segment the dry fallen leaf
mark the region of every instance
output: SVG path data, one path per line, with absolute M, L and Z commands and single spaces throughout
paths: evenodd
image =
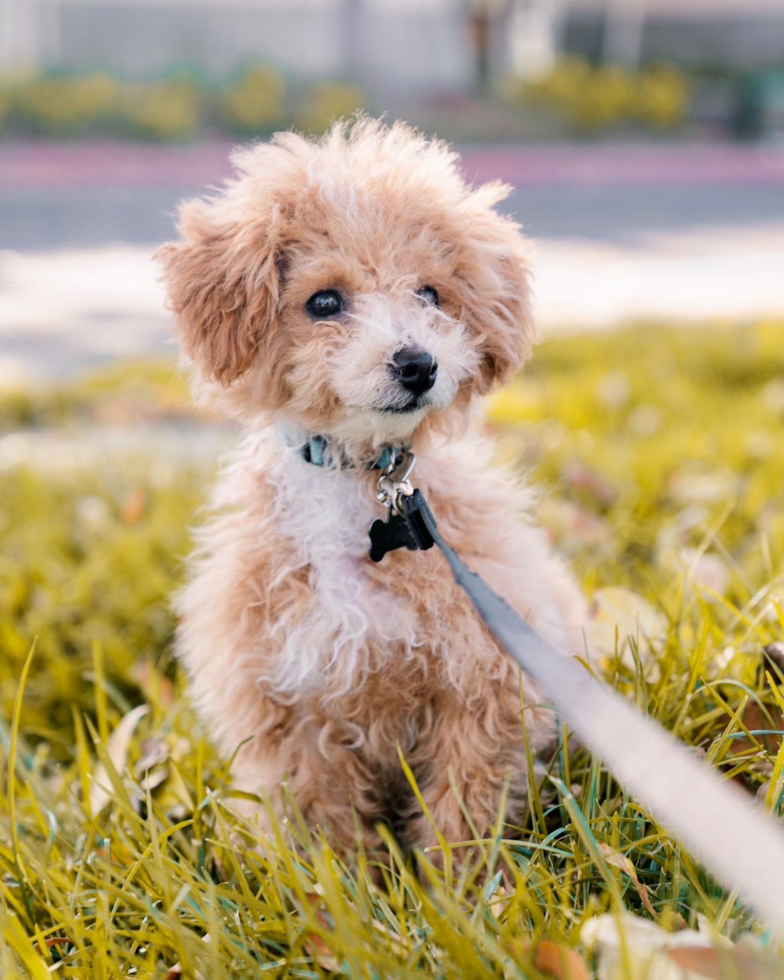
M 134 677 L 146 699 L 153 704 L 157 701 L 162 707 L 167 709 L 172 707 L 174 703 L 174 687 L 172 681 L 165 675 L 156 673 L 147 660 L 138 663 L 134 669 Z
M 396 955 L 401 957 L 408 954 L 409 951 L 403 943 L 403 940 L 400 934 L 376 919 L 372 919 L 371 924 L 374 929 L 389 940 L 391 949 Z
M 334 953 L 330 950 L 325 941 L 321 937 L 314 933 L 310 933 L 308 938 L 304 945 L 305 950 L 315 963 L 327 972 L 335 973 L 340 970 L 340 963 Z
M 731 570 L 729 565 L 721 556 L 711 553 L 702 553 L 698 549 L 688 548 L 682 548 L 679 555 L 680 563 L 689 580 L 702 587 L 709 592 L 724 595 L 728 590 L 731 579 Z
M 71 943 L 71 940 L 67 937 L 54 936 L 44 940 L 44 944 L 46 948 L 50 949 L 60 945 L 67 945 Z M 33 946 L 36 952 L 40 952 L 39 944 L 36 942 Z
M 582 958 L 575 950 L 549 940 L 541 940 L 536 946 L 532 958 L 534 966 L 540 971 L 549 974 L 557 980 L 590 980 L 590 976 L 587 966 Z M 524 957 L 530 957 L 531 942 L 525 942 L 518 945 L 517 952 Z
M 685 469 L 675 473 L 669 479 L 669 488 L 672 498 L 679 504 L 724 502 L 737 496 L 741 490 L 743 479 L 741 475 L 728 469 L 721 469 L 705 471 L 693 470 Z
M 340 963 L 323 938 L 318 934 L 310 932 L 303 948 L 321 968 L 328 972 L 338 972 L 340 968 Z M 319 905 L 323 897 L 315 891 L 306 895 L 318 924 L 327 932 L 332 932 L 334 927 L 327 914 Z
M 106 747 L 106 752 L 116 772 L 121 775 L 127 767 L 128 749 L 136 727 L 141 719 L 148 713 L 149 709 L 148 705 L 139 705 L 127 713 L 121 720 L 109 738 Z M 111 781 L 104 765 L 99 762 L 92 777 L 92 784 L 90 794 L 90 805 L 93 815 L 101 810 L 110 798 L 110 791 Z
M 137 778 L 141 778 L 144 773 L 167 761 L 169 757 L 169 748 L 166 742 L 161 739 L 155 738 L 151 738 L 143 741 L 141 747 L 141 756 L 135 767 L 135 773 Z
M 750 731 L 782 730 L 784 726 L 784 713 L 777 706 L 771 705 L 767 706 L 767 710 L 763 710 L 762 706 L 755 702 L 749 702 L 743 712 L 743 726 Z M 775 758 L 779 748 L 780 736 L 776 735 L 756 735 L 753 743 L 750 738 L 745 737 L 734 739 L 733 755 L 740 756 L 746 753 L 753 755 L 760 744 Z M 757 771 L 772 773 L 772 767 L 762 766 L 755 769 Z M 768 760 L 761 759 L 759 763 L 764 763 Z
M 608 864 L 615 866 L 625 873 L 631 880 L 639 896 L 644 907 L 655 920 L 657 914 L 650 900 L 648 888 L 638 879 L 635 867 L 627 856 L 615 850 L 608 845 L 600 842 L 598 846 Z
M 181 965 L 178 961 L 169 969 L 166 975 L 166 980 L 178 980 L 182 975 L 182 969 Z M 203 942 L 208 943 L 211 941 L 209 932 L 202 937 Z M 197 971 L 195 975 L 196 980 L 203 980 L 202 974 Z
M 536 514 L 553 541 L 566 550 L 572 550 L 579 546 L 592 546 L 597 547 L 608 543 L 612 537 L 612 530 L 606 522 L 585 508 L 573 502 L 558 498 L 551 497 L 541 501 Z
M 667 957 L 683 970 L 711 980 L 722 980 L 729 975 L 737 980 L 775 980 L 780 976 L 779 972 L 772 972 L 773 965 L 765 964 L 750 953 L 736 948 L 718 950 L 712 947 L 685 946 L 666 950 Z
M 763 651 L 767 660 L 784 674 L 784 643 L 780 642 L 773 642 L 764 647 Z
M 605 477 L 595 470 L 578 461 L 572 461 L 564 467 L 563 476 L 567 485 L 574 489 L 586 494 L 596 503 L 603 507 L 609 507 L 616 499 L 619 491 Z
M 146 505 L 146 494 L 144 488 L 137 488 L 128 496 L 121 507 L 120 516 L 123 523 L 131 525 L 137 524 L 143 517 Z
M 106 841 L 96 849 L 95 853 L 101 860 L 108 861 L 117 866 L 121 867 L 130 865 L 137 855 L 126 845 L 120 840 Z
M 705 962 L 719 962 L 711 959 L 711 954 L 716 955 L 714 947 L 723 945 L 728 952 L 734 949 L 729 941 L 708 931 L 702 932 L 688 928 L 670 934 L 654 922 L 630 913 L 613 914 L 609 913 L 585 920 L 580 931 L 581 940 L 596 959 L 597 980 L 690 980 L 701 980 L 703 974 L 696 972 L 690 964 L 680 964 L 674 951 L 684 949 L 705 950 Z M 764 974 L 759 977 L 752 973 L 749 977 L 741 976 L 740 980 L 773 980 Z
M 639 638 L 639 656 L 650 680 L 655 680 L 659 673 L 659 665 L 650 648 L 662 640 L 666 634 L 668 620 L 639 594 L 626 588 L 614 586 L 600 589 L 594 593 L 591 609 L 591 617 L 586 626 L 586 636 L 590 653 L 599 658 L 604 667 L 615 654 L 616 641 L 621 660 L 630 670 L 634 670 L 634 659 L 631 651 L 630 638 L 636 642 Z

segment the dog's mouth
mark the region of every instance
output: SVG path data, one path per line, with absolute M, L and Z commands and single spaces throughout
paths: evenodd
M 409 414 L 426 407 L 429 403 L 419 397 L 414 397 L 409 402 L 402 406 L 377 406 L 375 410 L 381 413 L 398 414 Z

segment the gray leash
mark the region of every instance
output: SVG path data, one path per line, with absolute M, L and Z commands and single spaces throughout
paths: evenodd
M 425 550 L 435 545 L 443 552 L 458 585 L 462 587 L 498 643 L 540 687 L 585 745 L 607 765 L 624 787 L 661 823 L 670 829 L 728 889 L 738 892 L 784 939 L 784 829 L 738 788 L 725 782 L 663 728 L 592 677 L 577 661 L 560 654 L 540 637 L 479 575 L 473 573 L 441 536 L 423 494 L 411 486 L 409 478 L 414 462 L 413 454 L 403 453 L 403 463 L 391 463 L 379 480 L 377 499 L 389 507 L 388 519 L 371 525 L 371 557 L 377 561 L 396 547 Z

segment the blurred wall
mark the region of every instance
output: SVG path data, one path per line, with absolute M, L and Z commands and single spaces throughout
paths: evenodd
M 35 71 L 42 64 L 50 63 L 56 56 L 56 45 L 57 23 L 56 8 L 47 0 L 0 0 L 0 72 L 16 72 Z
M 766 66 L 784 63 L 784 0 L 0 0 L 0 72 L 40 68 L 109 69 L 131 78 L 148 79 L 181 68 L 196 69 L 218 79 L 234 73 L 248 62 L 269 62 L 297 77 L 349 78 L 383 99 L 422 97 L 471 91 L 483 73 L 468 22 L 481 8 L 495 12 L 495 25 L 490 32 L 491 76 L 513 68 L 521 70 L 551 61 L 555 40 L 561 49 L 597 60 L 671 60 L 684 65 Z
M 684 66 L 766 67 L 784 65 L 784 0 L 566 0 L 567 14 L 563 23 L 562 43 L 566 50 L 598 61 L 606 49 L 608 8 L 617 18 L 635 20 L 642 12 L 645 18 L 640 40 L 639 61 L 670 60 Z
M 388 94 L 433 93 L 463 90 L 472 86 L 474 71 L 463 3 L 450 0 L 420 0 L 416 3 L 383 0 L 117 0 L 43 0 L 56 13 L 58 39 L 57 66 L 65 69 L 106 68 L 143 80 L 180 67 L 194 67 L 218 79 L 231 74 L 249 61 L 269 62 L 298 76 L 352 77 L 367 88 Z

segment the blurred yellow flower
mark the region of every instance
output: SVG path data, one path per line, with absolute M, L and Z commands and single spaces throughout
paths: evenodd
M 581 58 L 569 57 L 560 60 L 549 75 L 536 81 L 506 88 L 513 94 L 540 102 L 559 111 L 577 125 L 586 128 L 598 128 L 614 126 L 625 122 L 638 121 L 661 128 L 672 127 L 681 122 L 687 113 L 690 101 L 690 88 L 686 74 L 671 66 L 655 66 L 635 72 L 613 65 L 594 67 Z
M 636 97 L 632 106 L 639 118 L 661 128 L 667 128 L 676 125 L 683 120 L 689 107 L 690 95 L 688 82 L 684 74 L 673 68 L 664 66 L 641 73 L 638 80 Z
M 256 66 L 246 70 L 238 81 L 225 90 L 221 102 L 221 109 L 227 122 L 234 128 L 246 131 L 259 132 L 274 126 L 283 116 L 286 91 L 285 83 L 280 75 L 271 68 Z
M 131 135 L 145 138 L 167 140 L 187 139 L 196 134 L 200 119 L 198 96 L 194 85 L 185 80 L 128 87 L 125 92 L 123 114 L 124 121 Z
M 24 127 L 36 132 L 58 135 L 69 135 L 81 133 L 117 111 L 119 86 L 111 77 L 101 73 L 78 77 L 42 77 L 13 86 L 6 96 L 9 101 L 9 108 Z
M 366 106 L 366 96 L 359 87 L 347 83 L 328 81 L 318 83 L 308 92 L 297 113 L 297 124 L 304 132 L 319 134 L 327 130 L 333 121 L 352 115 Z

